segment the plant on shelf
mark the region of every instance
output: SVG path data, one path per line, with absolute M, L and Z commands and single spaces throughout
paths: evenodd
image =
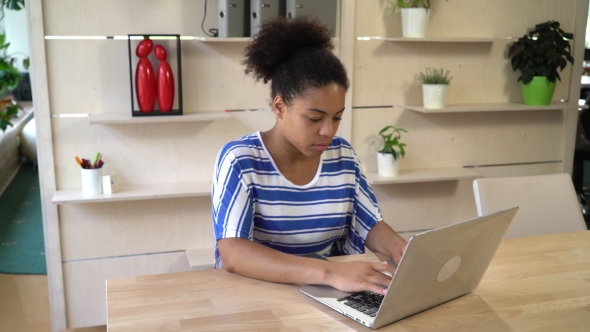
M 391 0 L 394 4 L 394 11 L 398 8 L 421 8 L 430 9 L 431 7 L 431 1 L 429 0 Z
M 24 8 L 24 0 L 0 0 L 0 22 L 4 17 L 4 8 L 6 8 L 12 10 L 20 10 Z
M 21 78 L 18 70 L 15 65 L 16 59 L 12 54 L 8 54 L 8 48 L 10 43 L 6 42 L 6 33 L 2 32 L 0 35 L 0 129 L 4 132 L 8 126 L 12 126 L 11 118 L 17 115 L 19 106 L 11 98 L 10 93 L 18 84 Z M 4 9 L 19 10 L 24 9 L 24 0 L 0 0 L 0 20 L 4 19 Z M 23 66 L 26 70 L 29 66 L 29 58 L 23 59 Z
M 390 0 L 393 4 L 393 10 L 394 12 L 399 8 L 401 12 L 402 22 L 402 31 L 403 37 L 410 38 L 424 38 L 430 13 L 431 5 L 431 0 Z
M 452 76 L 449 76 L 451 71 L 446 70 L 446 73 L 443 68 L 437 69 L 433 69 L 429 67 L 424 71 L 426 72 L 421 72 L 416 75 L 416 79 L 420 80 L 424 84 L 429 84 L 433 85 L 436 84 L 449 85 L 451 80 L 452 80 Z
M 426 68 L 425 72 L 421 72 L 416 75 L 416 79 L 422 82 L 423 92 L 423 107 L 429 109 L 437 109 L 444 108 L 446 98 L 447 88 L 452 78 L 449 71 L 442 68 L 438 69 Z
M 571 48 L 570 41 L 574 37 L 572 33 L 568 33 L 560 28 L 560 23 L 556 21 L 548 21 L 536 25 L 534 29 L 527 34 L 520 38 L 509 47 L 509 56 L 512 57 L 511 64 L 514 71 L 520 70 L 521 74 L 517 80 L 522 82 L 522 91 L 524 103 L 528 105 L 549 105 L 553 96 L 555 87 L 556 79 L 561 80 L 559 73 L 566 67 L 568 61 L 573 64 L 574 60 L 571 54 Z
M 1 32 L 0 37 L 0 130 L 5 131 L 8 126 L 12 126 L 10 119 L 18 114 L 18 106 L 10 95 L 11 91 L 17 86 L 21 78 L 18 70 L 15 66 L 16 58 L 8 54 L 8 48 L 10 44 L 6 42 L 6 34 Z M 23 61 L 23 67 L 28 68 L 28 58 Z
M 383 147 L 377 152 L 378 164 L 378 174 L 384 176 L 395 176 L 399 174 L 399 167 L 401 160 L 405 155 L 405 148 L 406 144 L 400 142 L 401 135 L 402 131 L 407 133 L 406 129 L 396 127 L 392 125 L 387 125 L 379 133 L 384 142 Z

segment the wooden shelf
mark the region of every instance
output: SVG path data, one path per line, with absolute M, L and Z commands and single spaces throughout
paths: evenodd
M 212 246 L 211 248 L 187 249 L 186 252 L 190 267 L 194 270 L 200 270 L 214 267 L 214 252 Z
M 380 176 L 375 173 L 370 173 L 366 174 L 367 179 L 371 185 L 399 184 L 404 183 L 436 182 L 441 181 L 453 181 L 463 179 L 474 179 L 483 177 L 484 176 L 472 170 L 460 167 L 453 167 L 451 168 L 436 168 L 426 169 L 408 170 L 401 172 L 398 176 L 392 177 L 388 177 Z
M 55 192 L 52 201 L 55 204 L 68 204 L 91 203 L 111 202 L 140 200 L 161 199 L 190 197 L 207 196 L 211 195 L 211 181 L 194 182 L 167 184 L 148 185 L 130 186 L 121 188 L 116 193 L 110 194 L 103 194 L 91 196 L 84 196 L 80 190 L 62 190 Z
M 195 37 L 194 39 L 201 42 L 210 43 L 217 43 L 222 42 L 220 43 L 227 42 L 249 42 L 253 39 L 249 37 L 231 37 L 227 38 L 211 37 Z
M 201 113 L 194 113 L 170 116 L 146 116 L 134 117 L 130 114 L 93 114 L 88 117 L 89 124 L 130 124 L 153 123 L 193 122 L 210 121 L 229 119 L 232 117 L 224 112 L 203 112 Z
M 398 42 L 426 42 L 431 43 L 435 42 L 437 43 L 441 42 L 448 43 L 491 43 L 499 41 L 510 41 L 514 38 L 508 37 L 496 37 L 476 38 L 454 37 L 438 37 L 416 38 L 392 37 L 393 38 L 374 36 L 368 37 L 357 37 L 357 40 L 362 41 L 377 40 L 381 41 Z
M 484 112 L 507 111 L 550 111 L 567 109 L 567 110 L 583 108 L 587 108 L 589 106 L 581 106 L 576 103 L 567 103 L 555 102 L 548 106 L 531 106 L 518 103 L 501 103 L 479 104 L 460 104 L 448 105 L 444 108 L 440 109 L 427 109 L 422 106 L 405 105 L 404 108 L 410 110 L 423 113 L 451 113 L 474 112 Z

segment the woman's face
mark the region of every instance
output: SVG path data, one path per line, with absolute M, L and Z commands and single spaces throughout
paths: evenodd
M 315 157 L 319 156 L 328 149 L 328 146 L 337 132 L 344 111 L 345 99 L 345 89 L 337 84 L 332 84 L 324 87 L 310 90 L 303 96 L 299 98 L 294 98 L 289 106 L 284 103 L 281 96 L 277 96 L 273 102 L 273 107 L 279 119 L 278 128 L 283 136 L 292 146 L 302 154 L 308 157 Z

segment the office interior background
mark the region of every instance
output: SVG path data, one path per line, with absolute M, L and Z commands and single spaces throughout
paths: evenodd
M 248 38 L 234 38 L 224 41 L 206 35 L 209 28 L 217 28 L 217 1 L 208 1 L 205 14 L 205 0 L 144 1 L 140 0 L 114 1 L 28 0 L 24 11 L 7 11 L 2 26 L 19 58 L 30 56 L 36 152 L 33 163 L 39 175 L 47 276 L 0 275 L 0 294 L 10 299 L 0 312 L 0 330 L 22 325 L 24 330 L 105 330 L 105 279 L 211 268 L 213 237 L 210 212 L 210 185 L 216 153 L 225 143 L 257 130 L 268 130 L 275 122 L 269 108 L 269 87 L 245 75 L 241 60 Z M 376 152 L 380 147 L 379 129 L 388 124 L 406 128 L 407 154 L 400 169 L 417 174 L 408 181 L 373 181 L 372 186 L 386 221 L 406 239 L 419 232 L 477 216 L 472 187 L 475 178 L 572 173 L 579 128 L 579 100 L 588 97 L 581 84 L 589 14 L 587 0 L 448 0 L 434 0 L 427 36 L 435 41 L 414 42 L 401 39 L 400 17 L 386 0 L 338 0 L 334 52 L 344 63 L 352 83 L 346 98 L 346 110 L 339 134 L 352 143 L 369 177 L 377 172 Z M 183 116 L 132 118 L 127 34 L 180 34 L 181 38 Z M 511 68 L 506 48 L 539 22 L 558 20 L 565 31 L 573 32 L 572 50 L 576 61 L 562 72 L 550 108 L 524 109 L 518 76 Z M 447 104 L 470 104 L 469 109 L 459 112 L 427 113 L 411 110 L 422 103 L 422 89 L 414 75 L 428 67 L 448 69 L 453 77 L 447 96 Z M 118 175 L 120 194 L 98 200 L 80 196 L 80 168 L 74 161 L 74 156 L 92 156 L 100 150 L 105 162 L 103 173 Z M 5 188 L 20 166 L 4 171 L 0 188 Z M 456 42 L 452 38 L 467 38 L 468 42 Z M 367 37 L 390 37 L 391 41 Z M 0 142 L 8 141 L 6 132 Z M 230 112 L 225 110 L 259 110 Z

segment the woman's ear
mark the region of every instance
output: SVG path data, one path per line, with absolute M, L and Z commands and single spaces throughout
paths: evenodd
M 272 109 L 278 118 L 282 119 L 284 113 L 286 112 L 287 108 L 286 104 L 282 96 L 278 95 L 274 98 L 272 105 Z

